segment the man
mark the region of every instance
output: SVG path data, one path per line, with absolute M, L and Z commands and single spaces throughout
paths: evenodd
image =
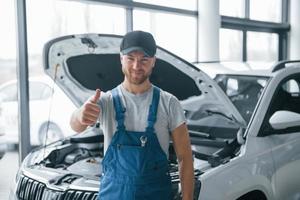
M 98 119 L 103 130 L 105 140 L 104 145 L 105 155 L 102 162 L 103 174 L 101 181 L 99 196 L 100 200 L 115 199 L 124 199 L 128 200 L 137 199 L 154 199 L 165 200 L 172 199 L 171 188 L 171 180 L 168 171 L 168 150 L 170 137 L 172 138 L 174 147 L 178 158 L 181 184 L 183 195 L 183 200 L 193 200 L 194 178 L 192 156 L 188 132 L 183 111 L 178 100 L 172 95 L 152 85 L 149 79 L 156 61 L 156 42 L 151 34 L 143 31 L 133 31 L 126 34 L 123 38 L 120 48 L 120 56 L 124 77 L 124 81 L 119 86 L 108 92 L 102 94 L 98 88 L 95 94 L 77 110 L 73 113 L 70 123 L 72 128 L 78 132 L 85 130 L 87 126 L 95 124 Z

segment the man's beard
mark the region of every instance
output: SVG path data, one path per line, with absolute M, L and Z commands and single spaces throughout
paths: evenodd
M 125 70 L 123 72 L 129 82 L 130 83 L 136 85 L 140 85 L 146 81 L 150 76 L 152 72 L 153 71 L 149 71 L 149 73 L 145 73 L 144 70 L 142 75 L 134 76 L 134 74 L 129 72 Z

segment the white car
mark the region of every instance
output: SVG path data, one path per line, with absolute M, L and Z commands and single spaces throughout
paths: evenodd
M 7 144 L 5 136 L 5 128 L 4 124 L 0 118 L 0 160 L 3 157 L 7 149 Z M 0 116 L 1 114 L 1 102 L 2 104 L 1 100 L 2 101 L 0 97 Z
M 201 180 L 202 186 L 199 199 L 265 199 L 278 200 L 283 199 L 290 200 L 295 200 L 300 199 L 300 178 L 296 175 L 300 166 L 300 114 L 300 62 L 286 61 L 288 62 L 270 63 L 204 63 L 196 65 L 211 76 L 219 85 L 239 111 L 247 123 L 247 127 L 240 126 L 237 135 L 237 140 L 226 151 L 234 154 L 222 164 L 206 173 L 201 176 Z M 209 160 L 212 165 L 219 162 L 219 153 L 215 153 L 215 158 Z M 222 134 L 220 129 L 220 135 L 228 132 L 224 129 Z M 191 124 L 195 124 L 194 119 Z
M 300 77 L 300 69 L 299 62 L 286 62 L 278 63 L 271 68 L 269 72 L 255 77 L 248 76 L 262 87 L 254 92 L 245 88 L 245 84 L 239 85 L 239 81 L 229 81 L 228 77 L 222 80 L 229 82 L 225 89 L 201 70 L 202 63 L 197 67 L 183 60 L 169 52 L 159 47 L 157 51 L 157 61 L 150 79 L 154 84 L 175 95 L 181 102 L 186 114 L 194 157 L 194 167 L 195 181 L 194 200 L 292 200 L 300 198 L 300 179 L 298 175 L 300 167 L 300 103 L 299 99 Z M 25 158 L 16 177 L 15 184 L 11 189 L 10 200 L 71 199 L 97 200 L 101 176 L 101 163 L 103 156 L 103 136 L 100 128 L 97 124 L 84 132 L 33 151 Z M 50 77 L 62 77 L 56 82 L 64 91 L 78 106 L 82 105 L 89 96 L 93 95 L 96 88 L 100 88 L 104 91 L 110 90 L 123 80 L 119 55 L 120 36 L 93 34 L 67 36 L 58 38 L 47 43 L 44 50 L 45 70 Z M 169 153 L 170 163 L 170 169 L 174 199 L 179 200 L 181 196 L 178 173 L 178 165 L 174 151 L 171 144 Z M 213 64 L 222 68 L 223 63 Z M 243 90 L 239 93 L 235 94 L 239 87 Z M 236 65 L 242 67 L 244 63 L 236 63 Z M 55 66 L 61 66 L 59 70 L 55 70 Z
M 47 143 L 52 142 L 63 138 L 72 134 L 72 131 L 69 126 L 69 120 L 71 113 L 75 110 L 75 106 L 65 94 L 56 85 L 53 80 L 46 76 L 41 76 L 37 77 L 29 77 L 29 98 L 30 102 L 29 106 L 30 110 L 30 122 L 31 144 L 34 145 L 40 145 L 45 143 L 47 135 Z M 0 104 L 1 113 L 0 114 L 0 121 L 5 125 L 6 139 L 8 143 L 16 144 L 19 140 L 18 137 L 18 109 L 17 86 L 17 80 L 12 80 L 0 85 L 0 95 L 2 98 L 2 104 Z

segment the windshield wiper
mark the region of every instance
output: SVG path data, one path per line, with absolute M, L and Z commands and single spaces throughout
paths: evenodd
M 209 115 L 215 114 L 218 115 L 222 116 L 230 120 L 231 121 L 232 121 L 236 122 L 234 118 L 226 115 L 226 114 L 223 113 L 218 111 L 208 110 L 208 109 L 204 111 Z
M 193 130 L 191 130 L 189 128 L 189 132 L 190 136 L 199 137 L 201 138 L 212 139 L 210 135 L 207 133 L 202 132 Z
M 214 114 L 222 116 L 238 125 L 240 128 L 246 128 L 247 125 L 238 121 L 234 115 L 229 116 L 221 112 L 218 111 L 208 110 L 208 109 L 204 111 L 207 112 L 208 115 L 210 115 Z

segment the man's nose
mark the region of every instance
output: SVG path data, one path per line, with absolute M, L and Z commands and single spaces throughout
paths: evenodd
M 139 61 L 140 60 L 135 60 L 133 64 L 133 68 L 135 69 L 139 69 L 141 65 Z

